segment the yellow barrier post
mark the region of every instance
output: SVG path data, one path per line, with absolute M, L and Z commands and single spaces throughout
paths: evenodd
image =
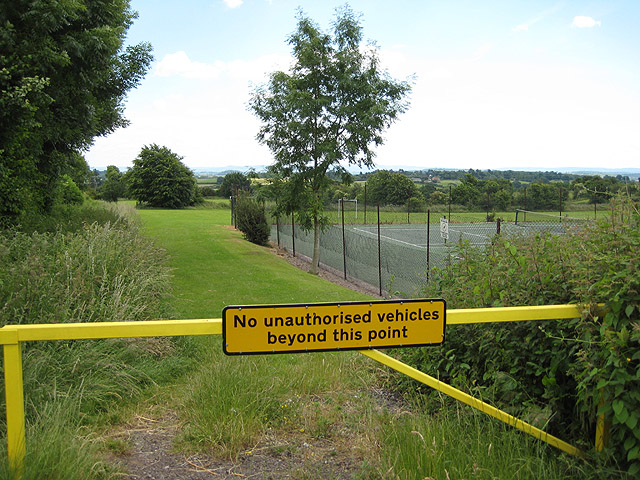
M 5 332 L 15 337 L 15 343 L 5 343 L 3 347 L 4 352 L 4 371 L 6 406 L 7 430 L 7 444 L 9 464 L 16 478 L 21 478 L 24 471 L 24 464 L 26 452 L 25 433 L 25 420 L 24 403 L 22 357 L 21 344 L 18 340 L 18 333 L 16 329 Z
M 604 414 L 597 415 L 596 423 L 596 427 L 595 448 L 596 452 L 602 452 L 605 448 L 609 446 L 610 438 L 610 434 L 611 420 L 606 418 Z M 602 388 L 600 391 L 600 399 L 598 408 L 601 408 L 605 403 L 605 398 L 604 391 Z
M 362 350 L 361 353 L 375 360 L 428 386 L 444 393 L 507 424 L 520 430 L 561 450 L 574 455 L 582 456 L 583 452 L 579 449 L 513 416 L 432 377 L 391 357 L 376 350 Z

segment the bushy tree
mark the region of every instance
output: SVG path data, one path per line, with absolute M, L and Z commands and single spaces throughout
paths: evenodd
M 236 216 L 237 228 L 243 233 L 245 238 L 251 242 L 260 245 L 267 245 L 269 238 L 269 227 L 267 221 L 264 205 L 251 198 L 245 191 L 238 196 L 236 204 Z
M 182 208 L 194 205 L 202 201 L 195 177 L 192 171 L 181 162 L 182 158 L 166 147 L 154 144 L 143 147 L 140 153 L 133 163 L 133 167 L 128 173 L 129 193 L 133 199 L 153 207 L 174 208 Z
M 415 183 L 404 174 L 382 170 L 370 175 L 367 181 L 367 190 L 368 202 L 376 204 L 389 205 L 401 205 L 406 204 L 408 199 L 412 197 L 422 197 Z
M 251 181 L 249 177 L 240 172 L 230 172 L 232 173 L 226 174 L 218 191 L 218 195 L 225 198 L 229 198 L 230 196 L 234 195 L 236 190 L 249 190 L 251 185 Z
M 84 197 L 80 189 L 71 177 L 70 175 L 65 174 L 60 179 L 57 185 L 57 190 L 56 188 L 58 202 L 67 205 L 81 205 L 84 201 Z
M 288 215 L 296 211 L 300 227 L 314 232 L 314 246 L 310 272 L 318 273 L 320 229 L 328 221 L 324 213 L 324 195 L 330 183 L 327 173 L 333 171 L 340 175 L 347 172 L 341 162 L 358 165 L 372 166 L 375 153 L 373 147 L 383 143 L 382 133 L 406 108 L 405 96 L 410 90 L 409 83 L 395 81 L 381 69 L 376 48 L 362 46 L 362 29 L 357 17 L 347 6 L 336 13 L 333 35 L 322 32 L 313 21 L 300 12 L 297 30 L 288 38 L 293 51 L 294 63 L 290 72 L 277 71 L 271 74 L 269 82 L 255 90 L 250 100 L 250 109 L 263 122 L 257 137 L 260 143 L 266 144 L 274 154 L 275 162 L 270 168 L 273 176 L 281 187 L 282 194 L 277 205 L 278 212 Z
M 0 171 L 0 216 L 13 217 L 27 210 L 48 211 L 54 204 L 57 180 L 64 174 L 77 153 L 90 146 L 95 136 L 105 135 L 126 124 L 123 114 L 123 104 L 126 93 L 138 84 L 151 62 L 150 45 L 142 44 L 123 48 L 125 36 L 136 14 L 130 10 L 128 0 L 110 0 L 97 2 L 12 0 L 0 3 L 0 153 L 2 159 Z
M 126 184 L 124 176 L 116 166 L 111 165 L 107 167 L 104 183 L 101 188 L 100 193 L 101 198 L 107 201 L 113 202 L 117 202 L 118 198 L 125 196 L 126 190 Z

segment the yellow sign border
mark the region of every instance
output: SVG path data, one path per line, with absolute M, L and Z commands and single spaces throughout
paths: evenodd
M 244 355 L 378 349 L 441 345 L 445 340 L 446 318 L 446 303 L 444 299 L 420 299 L 284 304 L 232 306 L 223 308 L 222 323 L 223 350 L 226 355 Z M 307 323 L 312 314 L 319 319 L 332 307 L 338 307 L 330 317 L 334 318 L 334 324 L 323 323 L 330 328 L 337 325 L 341 329 L 339 334 L 337 328 L 328 333 L 309 330 L 300 330 L 305 326 L 293 325 L 293 318 L 297 322 L 303 322 L 303 316 L 286 316 L 307 311 Z M 392 333 L 392 322 L 403 323 L 401 328 L 404 338 L 398 332 L 398 338 L 370 338 L 374 329 L 353 331 L 355 324 L 368 323 L 382 328 L 376 331 L 381 334 L 383 330 Z M 416 334 L 408 335 L 408 325 L 425 325 L 426 321 L 430 322 L 428 326 L 417 327 L 419 338 L 415 338 Z M 297 347 L 295 338 L 305 337 L 308 341 L 321 342 L 325 345 L 307 343 Z M 442 318 L 428 318 L 427 311 L 442 313 Z M 417 311 L 426 318 L 422 319 L 409 314 Z M 350 326 L 349 330 L 343 330 L 344 322 Z M 314 327 L 322 328 L 321 324 L 314 323 Z M 360 331 L 360 338 L 354 339 L 356 335 Z M 431 309 L 423 309 L 425 305 L 429 305 Z M 433 308 L 434 303 L 438 303 L 438 308 Z M 288 325 L 284 324 L 285 319 L 289 319 Z M 369 338 L 364 339 L 365 330 Z M 264 335 L 268 335 L 268 340 L 264 340 Z M 287 334 L 281 329 L 288 329 Z M 256 339 L 261 334 L 263 339 Z M 324 312 L 318 316 L 316 312 Z

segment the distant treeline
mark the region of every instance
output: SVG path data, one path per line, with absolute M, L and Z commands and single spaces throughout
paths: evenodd
M 568 183 L 576 179 L 586 175 L 577 174 L 563 173 L 551 171 L 527 171 L 505 170 L 484 170 L 476 169 L 458 170 L 432 169 L 413 171 L 406 171 L 401 169 L 397 171 L 413 179 L 418 179 L 423 182 L 427 182 L 436 180 L 446 180 L 461 181 L 469 174 L 479 180 L 490 180 L 505 179 L 514 182 L 514 188 L 517 189 L 521 188 L 521 183 L 540 183 L 563 182 Z M 370 172 L 357 175 L 354 178 L 359 181 L 363 181 L 376 172 Z M 632 182 L 629 176 L 617 175 L 614 178 L 620 182 Z M 600 176 L 598 175 L 588 175 L 591 176 Z

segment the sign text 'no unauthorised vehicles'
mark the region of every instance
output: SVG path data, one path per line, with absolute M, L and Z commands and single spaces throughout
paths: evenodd
M 247 354 L 289 353 L 312 351 L 351 350 L 416 346 L 439 345 L 444 342 L 446 307 L 444 299 L 413 299 L 407 300 L 306 304 L 227 306 L 223 311 L 223 350 L 227 355 Z

